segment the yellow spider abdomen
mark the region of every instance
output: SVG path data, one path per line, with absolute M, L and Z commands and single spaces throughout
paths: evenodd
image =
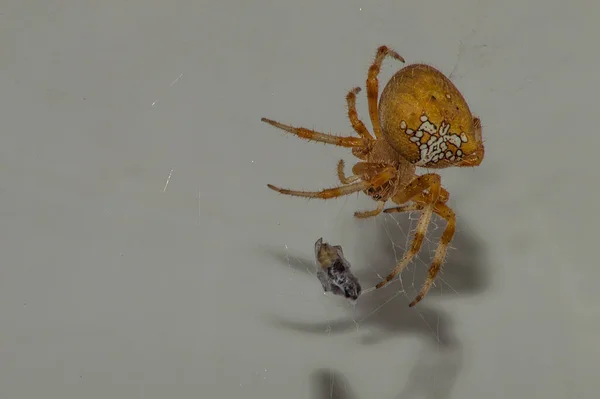
M 435 68 L 422 64 L 413 64 L 399 70 L 386 85 L 381 95 L 379 107 L 379 118 L 382 132 L 387 142 L 408 161 L 419 167 L 434 168 L 443 168 L 453 166 L 476 166 L 480 164 L 484 155 L 480 122 L 478 118 L 474 118 L 462 94 L 448 78 Z

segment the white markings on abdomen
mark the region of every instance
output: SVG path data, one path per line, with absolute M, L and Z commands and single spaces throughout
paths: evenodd
M 405 120 L 401 121 L 400 127 L 407 134 L 411 136 L 409 140 L 419 147 L 420 155 L 420 159 L 414 164 L 422 167 L 432 163 L 436 163 L 443 159 L 453 162 L 461 159 L 463 154 L 460 148 L 463 142 L 467 142 L 467 136 L 463 131 L 459 134 L 449 132 L 451 126 L 443 121 L 438 129 L 436 125 L 429 121 L 427 115 L 423 114 L 420 118 L 421 124 L 416 131 L 409 129 Z M 450 143 L 455 149 L 448 147 Z

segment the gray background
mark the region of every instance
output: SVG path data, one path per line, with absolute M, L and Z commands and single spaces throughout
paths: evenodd
M 4 1 L 0 9 L 0 178 L 2 225 L 0 280 L 0 397 L 5 398 L 482 398 L 597 398 L 600 383 L 597 377 L 600 323 L 597 248 L 598 206 L 598 121 L 600 6 L 590 1 L 267 1 Z M 483 124 L 487 158 L 479 168 L 440 172 L 458 217 L 458 234 L 438 285 L 414 310 L 407 307 L 421 281 L 443 223 L 437 219 L 421 255 L 400 281 L 353 304 L 323 293 L 314 273 L 313 244 L 319 237 L 341 246 L 367 288 L 401 256 L 416 216 L 383 216 L 360 222 L 351 215 L 375 204 L 362 194 L 325 202 L 281 196 L 265 188 L 267 183 L 298 189 L 315 190 L 336 185 L 335 164 L 342 157 L 349 168 L 355 160 L 347 150 L 305 142 L 259 122 L 262 116 L 327 132 L 350 134 L 344 98 L 348 89 L 363 84 L 377 46 L 387 44 L 411 62 L 427 62 L 450 74 Z M 370 129 L 364 88 L 358 100 L 359 114 Z M 387 59 L 381 77 L 382 85 L 400 65 Z

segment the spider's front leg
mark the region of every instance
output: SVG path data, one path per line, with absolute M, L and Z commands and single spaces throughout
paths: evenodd
M 275 127 L 296 135 L 297 137 L 311 141 L 315 141 L 353 149 L 354 150 L 367 151 L 368 147 L 368 142 L 362 138 L 354 137 L 345 137 L 322 133 L 312 130 L 300 127 L 295 127 L 288 125 L 266 118 L 261 118 L 261 121 L 269 124 Z
M 368 106 L 370 117 L 373 127 L 373 131 L 376 138 L 382 138 L 381 128 L 379 123 L 378 104 L 378 96 L 379 92 L 378 75 L 380 71 L 382 63 L 386 56 L 389 56 L 403 63 L 406 61 L 399 54 L 385 46 L 382 46 L 378 48 L 373 64 L 370 67 L 368 72 L 367 87 Z

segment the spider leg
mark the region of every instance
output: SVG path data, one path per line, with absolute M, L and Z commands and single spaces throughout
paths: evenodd
M 426 280 L 417 296 L 409 305 L 409 307 L 413 307 L 424 298 L 430 289 L 437 275 L 441 269 L 443 262 L 445 258 L 448 246 L 454 235 L 456 227 L 456 217 L 454 211 L 446 205 L 441 203 L 436 203 L 434 211 L 436 213 L 447 221 L 447 225 L 441 237 L 433 260 L 428 272 Z
M 431 195 L 421 194 L 411 200 L 415 201 L 411 204 L 386 209 L 382 212 L 387 213 L 398 213 L 414 211 L 419 211 L 424 209 L 426 205 L 432 202 Z M 449 194 L 447 190 L 441 187 L 439 196 L 436 205 L 441 204 L 445 204 L 449 198 Z M 438 214 L 439 216 L 444 217 L 435 210 L 438 208 L 434 208 L 434 213 Z
M 404 203 L 419 197 L 426 189 L 430 192 L 427 196 L 428 202 L 423 204 L 423 211 L 419 219 L 414 237 L 410 247 L 402 259 L 393 270 L 386 278 L 376 285 L 377 289 L 381 288 L 390 282 L 396 276 L 401 273 L 411 260 L 419 251 L 426 234 L 437 200 L 439 197 L 441 186 L 441 179 L 439 175 L 435 174 L 425 174 L 416 178 L 401 192 L 394 197 L 393 201 L 399 203 Z
M 367 218 L 376 216 L 380 214 L 383 210 L 385 206 L 386 201 L 378 201 L 378 204 L 376 209 L 368 211 L 358 211 L 353 214 L 357 218 Z
M 344 172 L 344 168 L 345 164 L 343 159 L 338 162 L 337 169 L 337 174 L 339 179 L 342 184 L 350 184 L 360 180 L 360 176 L 352 175 L 354 176 L 346 177 Z
M 346 97 L 348 110 L 348 117 L 354 130 L 365 140 L 373 140 L 373 138 L 364 124 L 359 118 L 356 108 L 356 95 L 361 91 L 361 87 L 357 87 L 348 92 Z
M 384 213 L 398 213 L 415 211 L 419 211 L 423 209 L 424 205 L 416 203 L 408 205 L 406 205 L 398 207 L 390 208 L 383 210 Z
M 432 206 L 439 201 L 441 197 L 445 199 L 444 192 L 448 195 L 448 192 L 441 187 L 441 178 L 438 174 L 432 173 L 428 173 L 416 177 L 403 189 L 398 192 L 393 198 L 393 202 L 399 204 L 403 204 L 414 199 L 418 200 L 423 193 L 428 192 L 425 197 L 423 197 L 422 201 L 426 200 L 429 205 L 429 202 Z
M 440 186 L 440 191 L 437 203 L 446 203 L 449 199 L 450 194 L 449 193 L 445 188 L 441 187 Z M 420 200 L 418 201 L 425 201 L 426 203 L 430 203 L 432 199 L 427 199 L 431 196 L 426 195 Z M 391 211 L 391 210 L 395 208 L 390 208 L 390 211 L 390 212 L 387 213 L 392 213 L 395 211 Z
M 288 195 L 302 197 L 326 199 L 348 195 L 355 192 L 363 191 L 371 187 L 379 187 L 395 177 L 396 170 L 392 167 L 388 167 L 369 181 L 362 181 L 347 185 L 323 190 L 317 192 L 299 191 L 279 188 L 268 183 L 268 187 L 277 192 Z
M 352 169 L 353 173 L 357 176 L 371 176 L 375 175 L 382 170 L 390 167 L 389 165 L 384 163 L 368 162 L 357 162 Z M 383 210 L 388 197 L 386 196 L 386 200 L 379 200 L 379 198 L 373 197 L 377 202 L 377 208 L 372 210 L 366 211 L 358 211 L 353 214 L 357 218 L 362 218 L 362 219 L 376 216 L 380 214 Z M 367 195 L 371 195 L 369 192 Z
M 445 204 L 449 199 L 450 194 L 449 193 L 447 190 L 442 187 L 441 186 L 440 193 L 440 194 L 438 198 L 437 203 L 440 203 Z
M 381 138 L 382 134 L 379 122 L 378 107 L 378 98 L 379 90 L 377 77 L 380 71 L 382 63 L 385 57 L 389 56 L 404 63 L 405 61 L 399 54 L 385 46 L 382 46 L 378 48 L 373 64 L 369 67 L 367 82 L 367 91 L 369 115 L 373 126 L 373 131 L 376 138 Z
M 276 121 L 265 118 L 261 118 L 262 121 L 275 127 L 286 131 L 304 139 L 331 144 L 338 146 L 350 148 L 357 148 L 366 147 L 366 143 L 362 138 L 352 137 L 344 137 L 321 133 L 313 130 L 283 124 Z

